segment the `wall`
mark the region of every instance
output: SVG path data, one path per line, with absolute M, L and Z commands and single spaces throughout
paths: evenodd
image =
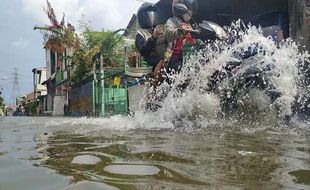
M 308 51 L 310 50 L 310 0 L 290 0 L 289 3 L 290 24 L 290 33 L 292 38 L 297 41 L 303 46 L 305 46 Z
M 51 62 L 50 57 L 51 51 L 49 49 L 45 49 L 46 55 L 46 65 L 47 69 L 46 70 L 46 77 L 47 79 L 51 77 Z
M 92 97 L 93 89 L 93 80 L 85 82 L 83 81 L 79 84 L 75 85 L 71 88 L 69 102 L 69 110 L 73 116 L 80 116 L 89 115 L 92 113 L 93 107 L 93 95 Z
M 65 100 L 65 96 L 62 96 L 56 95 L 54 98 L 53 110 L 53 114 L 51 115 L 56 116 L 63 116 L 64 114 L 64 108 Z
M 38 69 L 36 76 L 35 75 L 36 79 L 36 84 L 34 85 L 36 85 L 35 89 L 37 89 L 35 90 L 42 93 L 39 95 L 47 95 L 47 87 L 44 85 L 42 85 L 42 82 L 46 81 L 47 77 L 46 79 L 46 69 L 40 69 L 39 71 Z
M 145 98 L 145 94 L 144 94 L 146 86 L 144 85 L 138 85 L 128 88 L 129 107 L 129 111 L 134 113 L 142 110 L 140 108 L 141 101 Z
M 125 33 L 124 31 L 124 36 L 128 39 L 135 39 L 136 33 L 136 31 L 140 28 L 137 17 L 136 15 L 133 15 L 128 26 L 127 27 Z

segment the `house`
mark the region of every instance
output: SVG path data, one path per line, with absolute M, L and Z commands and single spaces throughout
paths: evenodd
M 43 81 L 46 81 L 46 67 L 42 67 L 44 68 L 34 68 L 32 69 L 33 75 L 33 83 L 34 89 L 32 94 L 33 96 L 33 101 L 37 101 L 37 106 L 38 104 L 37 110 L 37 114 L 39 115 L 43 115 L 45 110 L 47 109 L 47 90 L 46 86 L 42 85 Z
M 123 35 L 126 39 L 135 39 L 136 32 L 140 27 L 138 22 L 137 15 L 135 14 L 133 14 L 129 22 Z
M 69 89 L 70 91 L 69 85 L 70 65 L 69 60 L 65 59 L 67 55 L 69 55 L 73 52 L 68 48 L 54 48 L 65 45 L 49 45 L 55 43 L 62 43 L 53 41 L 55 39 L 49 39 L 46 43 L 45 47 L 46 61 L 46 68 L 47 66 L 46 72 L 47 80 L 42 83 L 47 86 L 47 93 L 45 109 L 44 108 L 45 114 L 50 115 L 57 116 L 64 115 L 64 109 L 65 105 L 68 105 Z

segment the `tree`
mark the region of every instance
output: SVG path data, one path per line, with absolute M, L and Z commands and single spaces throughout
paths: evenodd
M 44 33 L 45 43 L 45 47 L 53 51 L 54 52 L 63 53 L 67 47 L 72 48 L 73 52 L 72 56 L 67 56 L 65 59 L 71 60 L 71 64 L 73 65 L 75 69 L 74 73 L 71 78 L 71 82 L 77 82 L 83 79 L 92 69 L 94 56 L 100 54 L 103 58 L 105 62 L 108 66 L 115 66 L 120 64 L 122 60 L 122 55 L 118 54 L 117 51 L 124 44 L 123 37 L 118 33 L 123 30 L 111 31 L 103 31 L 105 30 L 97 31 L 93 30 L 89 24 L 87 23 L 80 22 L 80 29 L 82 30 L 81 34 L 82 38 L 79 38 L 75 32 L 75 28 L 69 23 L 65 24 L 65 15 L 64 13 L 61 22 L 58 22 L 54 11 L 49 1 L 46 0 L 48 6 L 44 10 L 50 21 L 50 25 L 41 27 L 35 26 L 34 29 L 37 30 L 37 29 Z
M 3 116 L 4 114 L 4 102 L 3 104 L 4 100 L 0 95 L 0 116 Z
M 118 48 L 122 46 L 124 42 L 123 37 L 118 33 L 123 30 L 111 31 L 103 31 L 105 30 L 98 31 L 94 31 L 89 24 L 81 22 L 80 27 L 82 31 L 81 36 L 82 34 L 82 40 L 80 40 L 80 48 L 74 52 L 71 58 L 72 64 L 75 65 L 75 71 L 71 79 L 74 82 L 76 82 L 83 79 L 86 74 L 92 70 L 93 62 L 93 57 L 98 54 L 102 55 L 104 61 L 107 65 L 111 66 L 115 63 L 120 63 L 122 60 L 122 56 L 115 53 L 118 49 Z
M 101 55 L 102 55 L 104 60 L 108 60 L 107 61 L 110 66 L 115 62 L 118 63 L 122 62 L 122 55 L 116 53 L 119 49 L 119 48 L 123 46 L 124 42 L 123 36 L 118 33 L 121 31 L 123 31 L 123 29 L 120 29 L 115 31 L 110 31 L 106 32 L 106 35 L 104 39 L 101 44 L 100 51 Z
M 34 30 L 39 30 L 43 33 L 45 42 L 45 47 L 53 51 L 54 52 L 63 53 L 67 47 L 72 48 L 78 48 L 79 46 L 79 39 L 77 35 L 75 33 L 75 29 L 73 25 L 71 25 L 68 21 L 66 25 L 65 19 L 65 15 L 64 13 L 61 22 L 59 23 L 57 19 L 53 8 L 48 0 L 46 0 L 47 6 L 44 10 L 50 21 L 50 25 L 44 26 L 36 26 L 35 25 Z
M 1 97 L 0 95 L 0 107 L 1 107 L 5 104 L 3 103 L 4 101 L 3 97 Z

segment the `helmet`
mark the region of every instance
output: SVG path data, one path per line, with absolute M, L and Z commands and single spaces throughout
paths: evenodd
M 153 27 L 157 25 L 157 8 L 154 4 L 146 2 L 141 5 L 141 6 L 138 10 L 137 14 L 140 27 L 144 29 L 152 28 Z
M 183 18 L 186 14 L 191 17 L 197 13 L 198 9 L 198 4 L 197 0 L 175 0 L 173 3 L 172 8 L 173 6 L 173 12 L 174 16 L 176 16 L 180 18 Z

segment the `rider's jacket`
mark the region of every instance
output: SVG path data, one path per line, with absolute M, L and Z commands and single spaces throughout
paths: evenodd
M 140 53 L 144 58 L 147 62 L 149 64 L 153 66 L 155 66 L 160 60 L 160 59 L 156 54 L 156 47 L 155 49 L 156 44 L 156 40 L 152 35 L 152 30 L 150 29 L 138 29 L 136 36 L 135 43 L 136 46 Z
M 178 57 L 178 58 L 182 57 L 182 52 L 183 48 L 186 43 L 195 44 L 196 42 L 195 40 L 190 33 L 184 33 L 183 31 L 179 31 L 182 25 L 187 25 L 191 28 L 190 24 L 183 21 L 179 18 L 177 17 L 173 17 L 169 19 L 168 19 L 166 24 L 165 26 L 165 30 L 166 38 L 168 42 L 167 52 L 165 56 L 166 59 L 171 59 L 171 57 Z

